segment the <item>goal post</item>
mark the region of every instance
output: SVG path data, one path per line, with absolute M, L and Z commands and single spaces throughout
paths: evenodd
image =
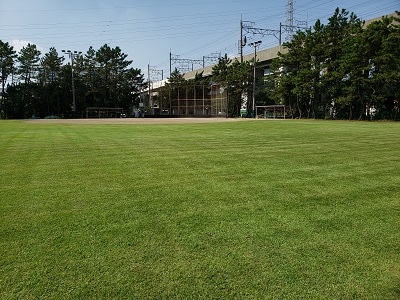
M 267 105 L 265 106 L 256 106 L 256 118 L 273 119 L 286 119 L 286 106 L 284 105 Z

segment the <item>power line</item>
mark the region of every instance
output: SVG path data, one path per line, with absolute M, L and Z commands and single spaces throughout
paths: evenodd
M 110 19 L 102 21 L 94 21 L 90 22 L 86 21 L 81 22 L 68 22 L 46 23 L 31 23 L 18 25 L 14 25 L 2 24 L 5 28 L 18 26 L 31 28 L 33 26 L 44 26 L 45 28 L 50 26 L 71 25 L 76 25 L 71 28 L 81 27 L 86 24 L 93 24 L 91 26 L 96 26 L 102 24 L 111 25 L 115 23 L 130 24 L 132 25 L 150 23 L 164 21 L 169 21 L 173 20 L 173 24 L 178 21 L 182 21 L 187 20 L 191 22 L 195 19 L 199 19 L 204 22 L 205 18 L 218 18 L 219 23 L 223 17 L 230 17 L 239 15 L 237 9 L 235 11 L 217 11 L 210 13 L 188 14 L 184 14 L 153 17 L 112 20 Z M 250 10 L 240 10 L 240 12 L 247 13 L 253 13 L 259 11 L 256 9 L 252 9 Z
M 80 48 L 95 44 L 102 44 L 106 42 L 123 44 L 135 49 L 131 42 L 142 43 L 141 47 L 155 47 L 168 40 L 177 43 L 182 40 L 182 51 L 181 55 L 202 57 L 204 53 L 221 52 L 232 54 L 237 52 L 239 33 L 237 29 L 237 22 L 241 12 L 257 22 L 257 28 L 270 28 L 274 30 L 278 29 L 279 21 L 284 20 L 285 10 L 283 5 L 269 6 L 264 8 L 261 6 L 250 9 L 210 10 L 206 13 L 172 14 L 156 16 L 133 18 L 111 18 L 111 20 L 68 22 L 54 22 L 18 25 L 4 24 L 4 17 L 0 22 L 0 33 L 2 37 L 14 38 L 19 28 L 24 30 L 23 34 L 17 39 L 32 39 L 44 42 L 48 39 L 54 39 L 59 35 L 63 36 L 63 42 L 53 41 L 48 42 L 51 46 L 60 45 L 65 45 L 65 38 L 71 41 L 67 44 L 75 48 Z M 335 1 L 317 0 L 309 0 L 305 1 L 297 0 L 298 4 L 296 12 L 300 14 L 307 14 L 312 20 L 316 14 L 321 19 L 331 16 L 334 10 Z M 360 12 L 355 13 L 364 17 L 371 15 L 379 16 L 377 12 L 386 12 L 390 9 L 398 9 L 398 0 L 388 2 L 384 5 L 378 1 L 368 0 L 359 2 L 347 9 L 360 8 Z M 165 8 L 170 7 L 182 8 L 176 3 L 167 2 L 163 5 L 152 5 L 144 4 L 139 7 Z M 266 36 L 263 40 L 263 47 L 273 46 L 277 43 Z M 242 1 L 217 1 L 212 4 L 225 3 L 242 3 Z M 328 9 L 333 8 L 329 15 L 321 16 L 321 6 L 324 12 Z M 117 11 L 123 7 L 108 7 L 101 10 Z M 79 16 L 79 11 L 90 11 L 90 8 L 77 9 L 72 8 Z M 207 2 L 198 2 L 194 4 L 206 6 Z M 184 5 L 192 7 L 193 2 Z M 125 5 L 124 9 L 134 8 Z M 76 34 L 69 34 L 73 29 Z M 52 11 L 51 10 L 37 10 L 39 11 Z M 167 64 L 168 60 L 162 63 Z
M 5 13 L 28 12 L 44 12 L 67 11 L 77 11 L 100 10 L 124 10 L 128 9 L 149 8 L 156 8 L 173 7 L 190 6 L 197 5 L 193 2 L 187 3 L 178 3 L 174 4 L 169 2 L 170 3 L 166 3 L 154 5 L 140 5 L 130 6 L 108 7 L 99 7 L 77 8 L 73 7 L 65 8 L 60 8 L 38 9 L 26 9 L 4 10 L 1 12 Z M 242 3 L 242 0 L 230 0 L 228 1 L 222 1 L 200 2 L 196 4 L 199 5 L 211 5 L 227 3 L 227 4 L 238 3 Z

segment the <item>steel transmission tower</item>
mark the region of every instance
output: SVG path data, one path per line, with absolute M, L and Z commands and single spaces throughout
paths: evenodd
M 292 38 L 294 34 L 294 8 L 295 0 L 288 0 L 287 6 L 286 17 L 286 41 L 290 41 Z

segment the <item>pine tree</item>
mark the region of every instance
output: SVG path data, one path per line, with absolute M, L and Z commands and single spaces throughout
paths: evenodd
M 1 85 L 2 85 L 0 97 L 0 117 L 5 119 L 6 113 L 6 97 L 5 88 L 8 77 L 12 74 L 14 67 L 14 61 L 16 57 L 16 53 L 13 48 L 8 42 L 4 42 L 0 40 L 0 61 L 1 81 Z

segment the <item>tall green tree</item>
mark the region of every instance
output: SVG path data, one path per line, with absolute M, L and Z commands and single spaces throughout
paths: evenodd
M 104 106 L 109 106 L 114 107 L 118 106 L 118 99 L 121 95 L 120 82 L 123 79 L 124 75 L 132 61 L 126 60 L 127 56 L 125 53 L 123 53 L 119 47 L 112 48 L 105 43 L 96 53 L 96 61 L 98 64 L 98 72 L 102 82 L 103 90 L 103 97 L 102 101 Z
M 105 44 L 98 51 L 90 47 L 85 55 L 75 55 L 73 59 L 73 70 L 71 64 L 63 64 L 65 57 L 59 56 L 56 49 L 52 48 L 41 58 L 41 54 L 35 45 L 29 44 L 19 52 L 17 59 L 17 73 L 19 77 L 19 81 L 7 90 L 9 107 L 7 109 L 9 117 L 24 118 L 34 115 L 42 117 L 52 114 L 68 117 L 72 115 L 72 71 L 73 71 L 76 101 L 76 116 L 84 116 L 85 109 L 90 106 L 117 107 L 123 107 L 127 112 L 132 111 L 134 105 L 138 105 L 136 100 L 143 82 L 143 75 L 140 69 L 130 67 L 132 61 L 127 59 L 127 55 L 123 53 L 119 47 L 112 48 Z
M 174 70 L 175 71 L 172 71 L 169 78 L 168 79 L 168 84 L 173 85 L 179 85 L 185 83 L 186 80 L 185 79 L 183 75 L 183 73 L 182 75 L 176 67 Z
M 288 51 L 286 54 L 278 53 L 278 59 L 274 62 L 272 67 L 274 75 L 269 78 L 269 80 L 273 80 L 275 85 L 277 88 L 276 98 L 277 102 L 282 103 L 289 106 L 292 117 L 296 116 L 302 119 L 305 107 L 309 99 L 311 63 L 310 54 L 304 46 L 306 42 L 306 34 L 302 32 L 297 32 L 291 41 L 284 44 Z
M 253 71 L 252 62 L 248 61 L 241 63 L 236 58 L 233 62 L 225 53 L 225 56 L 219 58 L 218 64 L 213 67 L 212 74 L 212 81 L 216 82 L 226 89 L 228 96 L 228 111 L 230 116 L 239 116 L 241 107 L 243 106 L 245 101 L 250 106 L 250 100 L 253 81 Z
M 19 64 L 18 69 L 18 73 L 20 76 L 20 80 L 26 84 L 30 84 L 32 80 L 36 80 L 38 76 L 39 70 L 39 64 L 41 52 L 38 50 L 36 45 L 28 43 L 28 45 L 22 48 L 18 56 L 18 60 Z
M 45 54 L 43 58 L 42 57 L 40 61 L 41 63 L 41 70 L 40 68 L 41 76 L 41 83 L 45 85 L 46 84 L 50 82 L 54 82 L 59 77 L 62 65 L 64 61 L 64 57 L 58 55 L 57 50 L 53 47 L 51 47 L 48 53 Z
M 62 65 L 64 60 L 64 56 L 59 56 L 56 49 L 53 47 L 40 59 L 40 67 L 39 76 L 41 87 L 41 99 L 46 105 L 42 107 L 42 111 L 39 112 L 40 115 L 61 115 L 61 108 L 60 101 L 62 97 L 61 92 L 62 94 L 61 88 L 60 81 Z
M 98 65 L 96 61 L 96 50 L 91 46 L 83 57 L 83 64 L 82 77 L 84 81 L 85 85 L 85 93 L 86 103 L 87 107 L 93 107 L 97 105 L 97 100 L 99 97 L 99 90 L 101 85 L 100 80 Z
M 388 36 L 385 40 L 383 44 L 382 51 L 380 54 L 380 58 L 383 63 L 383 71 L 387 80 L 387 87 L 384 92 L 388 94 L 389 103 L 387 104 L 390 111 L 396 111 L 397 114 L 398 108 L 394 110 L 394 103 L 395 101 L 399 102 L 400 96 L 400 30 L 400 12 L 396 11 L 397 15 L 389 19 L 390 23 L 389 27 L 390 31 Z M 394 119 L 396 120 L 396 113 Z
M 299 31 L 293 38 L 291 42 L 284 44 L 290 49 L 289 51 L 290 55 L 287 56 L 286 64 L 287 64 L 290 70 L 288 80 L 292 82 L 294 87 L 291 91 L 296 96 L 296 105 L 299 117 L 302 118 L 304 113 L 310 110 L 310 99 L 312 87 L 312 69 L 310 52 L 307 43 L 307 33 Z
M 44 104 L 41 98 L 40 88 L 38 83 L 40 67 L 40 58 L 41 52 L 37 48 L 35 44 L 29 44 L 22 48 L 18 55 L 17 62 L 18 60 L 17 71 L 19 77 L 19 81 L 20 89 L 16 89 L 20 95 L 16 98 L 22 102 L 24 108 L 25 106 L 25 111 L 17 114 L 25 118 L 34 115 L 39 115 L 42 108 Z
M 339 103 L 342 104 L 343 108 L 347 113 L 350 120 L 356 117 L 361 119 L 365 113 L 367 105 L 366 104 L 366 80 L 365 71 L 368 65 L 368 60 L 366 59 L 365 46 L 362 40 L 363 22 L 353 13 L 351 13 L 344 23 L 344 30 L 341 42 L 342 52 L 339 58 L 337 59 L 339 63 L 339 70 L 338 74 L 342 74 L 337 79 L 342 84 L 343 88 L 342 94 L 335 100 Z
M 167 83 L 166 86 L 166 92 L 165 90 L 163 94 L 164 94 L 168 93 L 168 97 L 164 97 L 159 100 L 161 100 L 160 105 L 166 109 L 170 109 L 171 108 L 171 104 L 177 99 L 184 98 L 186 94 L 186 83 L 187 83 L 182 73 L 176 68 L 171 72 L 171 73 Z M 181 112 L 174 112 L 179 114 Z M 179 102 L 178 105 L 179 107 Z
M 393 101 L 400 98 L 400 51 L 399 47 L 400 41 L 400 33 L 399 18 L 388 17 L 384 17 L 380 20 L 369 24 L 363 33 L 363 43 L 368 46 L 367 51 L 367 57 L 369 58 L 368 75 L 368 93 L 370 102 L 370 106 L 376 108 L 378 116 L 382 118 L 390 118 L 390 112 L 394 110 Z M 397 23 L 393 22 L 397 19 Z
M 313 113 L 313 117 L 325 118 L 327 114 L 330 103 L 327 98 L 322 85 L 321 78 L 325 69 L 323 64 L 326 58 L 325 51 L 325 25 L 318 19 L 313 27 L 313 31 L 308 31 L 308 48 L 310 52 L 312 75 L 312 82 L 313 108 L 312 106 Z
M 399 96 L 399 26 L 393 23 L 393 18 L 384 18 L 378 22 L 373 22 L 364 30 L 364 22 L 353 13 L 337 8 L 327 25 L 322 25 L 318 19 L 312 30 L 296 33 L 291 41 L 284 44 L 288 52 L 280 55 L 272 64 L 273 75 L 268 77 L 269 86 L 274 88 L 270 93 L 277 103 L 284 103 L 289 106 L 292 117 L 325 117 L 328 111 L 332 118 L 348 118 L 348 119 L 369 117 L 372 108 L 377 109 L 382 108 L 387 110 L 387 101 Z
M 354 43 L 357 43 L 357 35 L 362 25 L 361 20 L 353 13 L 349 14 L 347 10 L 337 8 L 332 16 L 328 19 L 329 21 L 325 28 L 325 52 L 326 58 L 323 65 L 324 69 L 322 80 L 323 87 L 332 102 L 332 117 L 340 116 L 338 117 L 347 116 L 351 119 L 353 115 L 354 99 L 354 94 L 350 96 L 346 97 L 345 89 L 349 87 L 353 83 L 350 72 L 351 63 L 354 62 L 355 56 L 351 57 L 355 47 L 348 47 Z
M 220 83 L 220 84 L 224 86 L 228 86 L 229 84 L 229 78 L 228 80 L 229 72 L 229 66 L 232 62 L 232 61 L 225 53 L 225 55 L 219 58 L 218 60 L 218 64 L 214 65 L 212 69 L 212 80 L 213 80 Z
M 133 112 L 133 109 L 139 106 L 140 98 L 140 94 L 141 90 L 144 85 L 144 75 L 142 74 L 140 69 L 136 68 L 128 68 L 121 74 L 118 85 L 118 106 L 126 109 L 130 112 Z
M 14 66 L 14 61 L 16 57 L 16 53 L 13 48 L 8 42 L 4 42 L 0 40 L 0 63 L 1 81 L 2 89 L 1 87 L 0 112 L 0 117 L 5 119 L 6 106 L 5 108 L 6 102 L 5 85 L 10 74 L 12 74 Z

